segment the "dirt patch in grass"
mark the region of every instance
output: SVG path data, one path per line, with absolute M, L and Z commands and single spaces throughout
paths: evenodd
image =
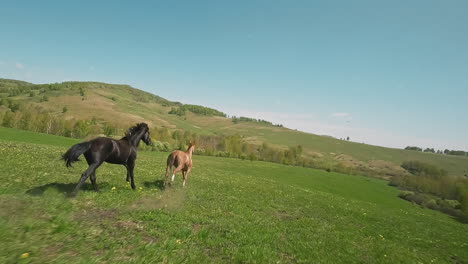
M 297 261 L 294 255 L 288 253 L 282 252 L 284 253 L 280 253 L 280 257 L 284 263 L 297 263 Z
M 340 164 L 346 167 L 354 168 L 363 167 L 367 167 L 367 164 L 363 162 L 353 158 L 353 157 L 348 155 L 342 154 L 338 155 L 335 158 L 336 161 L 339 161 Z
M 398 165 L 388 161 L 378 160 L 372 160 L 365 162 L 358 160 L 351 156 L 343 154 L 339 154 L 334 159 L 343 167 L 358 171 L 365 172 L 370 175 L 374 177 L 383 179 L 388 180 L 392 177 L 398 175 L 406 174 L 407 172 L 402 168 Z
M 116 210 L 114 209 L 88 209 L 90 210 L 83 209 L 74 215 L 73 219 L 79 221 L 85 222 L 99 220 L 101 221 L 106 220 L 112 220 L 116 219 L 118 214 Z
M 5 197 L 6 198 L 0 198 L 0 217 L 2 218 L 6 218 L 12 215 L 13 214 L 18 215 L 18 213 L 23 212 L 27 206 L 28 204 L 27 202 L 22 200 L 16 199 L 9 199 Z
M 143 230 L 143 226 L 139 223 L 134 221 L 118 221 L 115 223 L 115 227 L 116 226 L 119 228 L 134 230 Z
M 138 233 L 141 238 L 147 243 L 154 243 L 160 240 L 156 237 L 151 235 L 146 231 L 145 232 L 144 224 L 141 222 L 132 221 L 126 220 L 121 220 L 123 221 L 118 221 L 113 224 L 113 225 L 119 229 L 122 229 L 127 230 L 133 233 Z
M 182 190 L 168 188 L 159 195 L 145 196 L 131 204 L 130 208 L 135 210 L 148 210 L 163 209 L 176 210 L 182 207 L 184 203 L 185 197 L 185 192 Z
M 57 243 L 59 244 L 52 245 L 45 247 L 40 250 L 42 256 L 51 261 L 55 259 L 59 256 L 63 257 L 66 256 L 70 258 L 76 257 L 77 256 L 81 253 L 75 250 L 69 249 L 64 250 L 64 246 L 63 243 Z
M 286 220 L 284 221 L 297 219 L 300 218 L 290 213 L 285 210 L 279 210 L 275 212 L 274 213 L 275 217 L 276 217 L 281 220 Z
M 381 171 L 383 174 L 389 178 L 397 175 L 401 175 L 408 174 L 408 172 L 400 166 L 391 162 L 380 160 L 373 160 L 369 161 L 369 168 L 375 170 Z
M 321 158 L 323 157 L 323 153 L 322 155 L 321 153 L 309 150 L 304 150 L 304 155 L 308 157 L 317 158 Z
M 264 142 L 256 136 L 250 136 L 252 137 L 248 137 L 244 138 L 244 141 L 247 143 L 257 145 L 261 146 L 260 145 Z
M 202 229 L 203 225 L 199 224 L 192 224 L 192 233 L 197 233 Z

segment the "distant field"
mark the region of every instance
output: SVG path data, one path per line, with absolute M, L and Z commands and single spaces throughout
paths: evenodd
M 57 146 L 67 147 L 74 144 L 78 143 L 82 140 L 72 139 L 74 138 L 60 137 L 46 134 L 36 133 L 28 131 L 18 129 L 10 128 L 5 128 L 0 126 L 0 140 L 9 141 L 15 141 L 28 143 L 43 144 Z
M 468 226 L 436 211 L 424 209 L 397 198 L 398 190 L 388 186 L 386 181 L 263 162 L 254 162 L 232 159 L 194 156 L 194 167 L 186 188 L 182 188 L 180 175 L 174 187 L 164 190 L 160 188 L 167 153 L 140 152 L 135 172 L 136 184 L 142 190 L 132 191 L 125 181 L 125 169 L 121 166 L 105 164 L 97 170 L 97 179 L 101 192 L 95 193 L 88 182 L 76 199 L 65 198 L 63 194 L 73 189 L 86 162 L 78 162 L 73 169 L 66 169 L 59 157 L 75 141 L 66 138 L 1 128 L 0 133 L 0 237 L 0 263 L 111 263 L 118 262 L 141 263 L 159 262 L 170 263 L 429 263 L 468 263 Z

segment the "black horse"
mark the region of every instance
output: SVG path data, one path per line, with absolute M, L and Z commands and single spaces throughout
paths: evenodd
M 118 140 L 110 139 L 112 138 L 101 137 L 85 142 L 73 145 L 62 157 L 67 167 L 71 167 L 72 163 L 79 160 L 78 157 L 83 153 L 89 166 L 82 174 L 80 179 L 74 190 L 71 194 L 71 196 L 75 196 L 83 183 L 84 183 L 89 176 L 95 190 L 98 191 L 96 180 L 95 170 L 105 161 L 106 162 L 114 164 L 123 164 L 127 169 L 127 182 L 131 180 L 131 185 L 132 189 L 135 189 L 133 170 L 135 165 L 135 161 L 137 156 L 137 148 L 141 139 L 146 145 L 151 145 L 151 140 L 149 136 L 149 129 L 147 123 L 140 123 L 130 128 L 122 139 Z

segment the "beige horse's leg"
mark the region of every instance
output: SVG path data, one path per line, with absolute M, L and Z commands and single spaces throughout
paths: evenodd
M 166 186 L 168 179 L 169 174 L 172 169 L 172 166 L 170 165 L 168 165 L 166 169 L 164 182 L 164 186 Z
M 189 173 L 191 169 L 190 167 L 185 171 L 183 171 L 183 187 L 185 187 L 186 181 Z
M 173 174 L 171 179 L 171 183 L 174 182 L 175 176 L 177 173 L 183 169 L 183 165 L 181 165 L 179 166 L 173 170 Z
M 185 187 L 186 182 L 187 172 L 188 171 L 184 170 L 182 171 L 183 179 L 183 187 Z

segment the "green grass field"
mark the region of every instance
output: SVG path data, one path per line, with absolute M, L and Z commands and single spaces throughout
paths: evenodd
M 254 162 L 231 159 L 194 156 L 194 166 L 185 189 L 181 187 L 181 176 L 177 178 L 174 186 L 165 190 L 160 188 L 167 153 L 140 152 L 135 172 L 137 191 L 131 190 L 125 180 L 125 170 L 122 166 L 105 164 L 97 170 L 97 179 L 101 192 L 95 193 L 88 182 L 76 199 L 65 198 L 65 194 L 73 188 L 85 167 L 85 162 L 78 162 L 73 169 L 66 169 L 59 157 L 75 141 L 66 138 L 1 128 L 0 133 L 0 239 L 0 263 L 234 263 L 468 263 L 468 225 L 459 222 L 440 212 L 420 208 L 398 198 L 398 191 L 381 180 L 263 162 Z

